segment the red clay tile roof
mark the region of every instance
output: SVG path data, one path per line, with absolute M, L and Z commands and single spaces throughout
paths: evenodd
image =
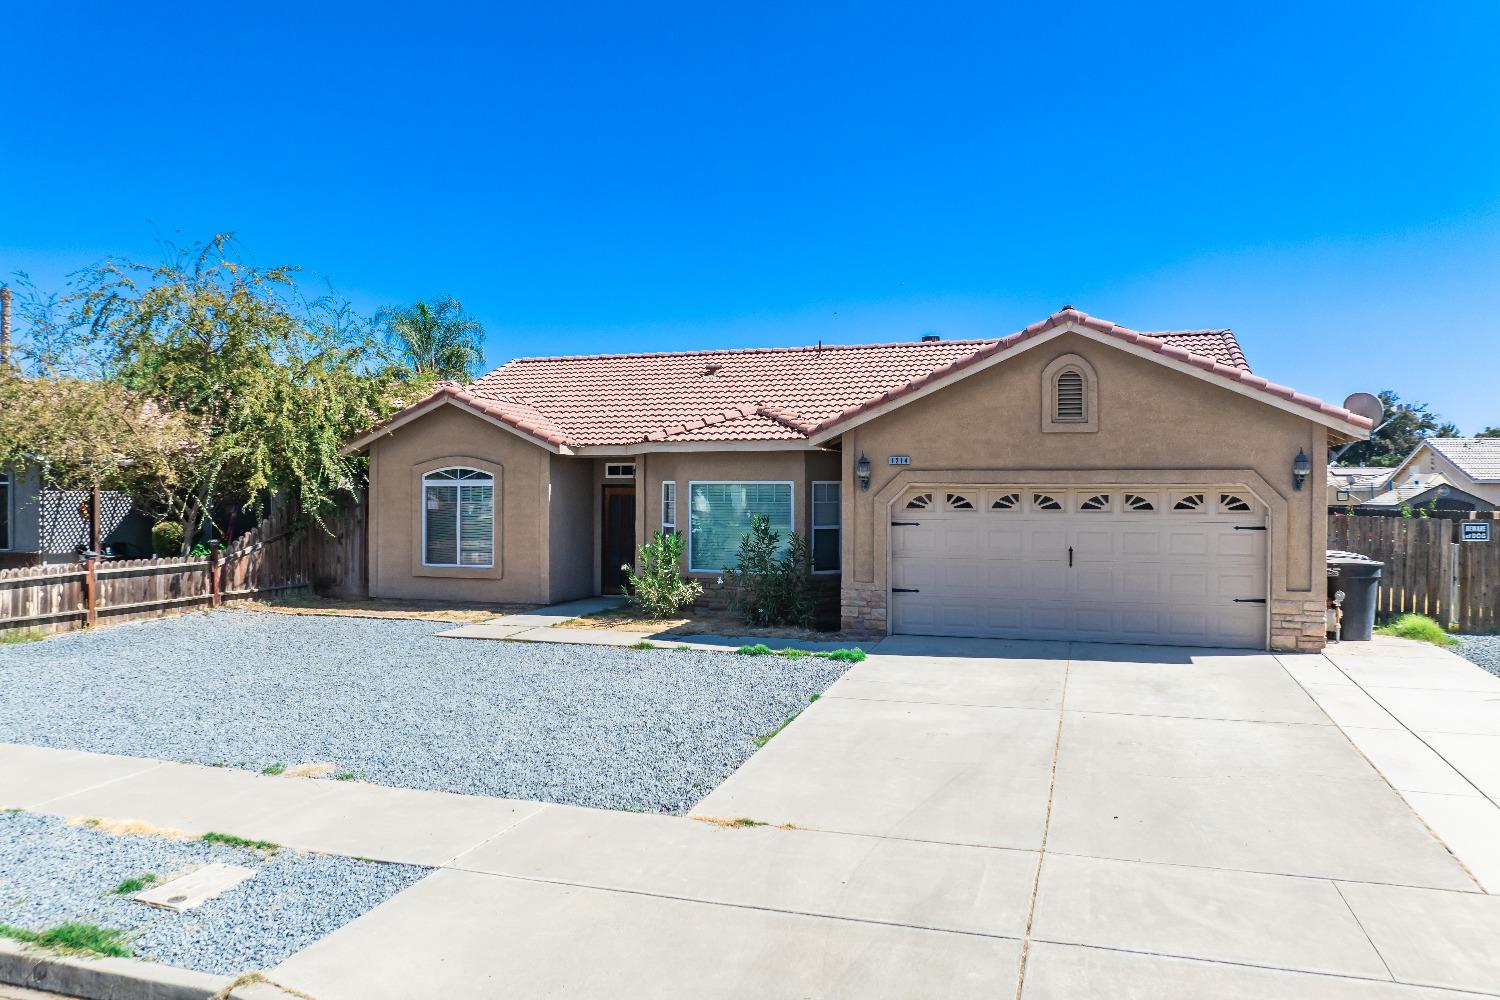
M 576 447 L 688 442 L 801 440 L 985 360 L 1070 321 L 1365 429 L 1371 424 L 1364 418 L 1253 376 L 1232 333 L 1223 329 L 1140 334 L 1068 309 L 1018 333 L 998 339 L 516 359 L 496 369 L 463 390 L 448 385 L 382 424 L 386 427 L 443 396 L 468 405 L 550 444 Z

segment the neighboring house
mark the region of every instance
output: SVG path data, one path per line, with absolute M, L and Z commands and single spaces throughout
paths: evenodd
M 755 513 L 811 539 L 815 571 L 839 585 L 843 625 L 879 632 L 1312 649 L 1324 642 L 1327 447 L 1369 436 L 1370 420 L 1254 376 L 1229 330 L 1138 334 L 1069 308 L 1012 336 L 991 340 L 518 359 L 464 388 L 444 386 L 347 445 L 369 454 L 369 580 L 372 596 L 542 603 L 621 589 L 619 567 L 654 530 L 682 532 L 688 540 L 685 570 L 713 590 Z
M 88 492 L 58 490 L 44 487 L 37 468 L 0 468 L 0 568 L 74 561 L 89 545 Z M 135 558 L 151 556 L 149 520 L 133 509 L 129 497 L 105 490 L 101 495 L 101 526 L 105 553 L 113 556 Z
M 1341 508 L 1371 499 L 1387 490 L 1386 484 L 1393 470 L 1389 467 L 1369 466 L 1328 466 L 1329 506 Z
M 1404 510 L 1421 510 L 1436 514 L 1461 515 L 1474 511 L 1491 511 L 1496 509 L 1496 504 L 1450 483 L 1446 475 L 1439 473 L 1411 474 L 1403 481 L 1370 499 L 1354 504 L 1356 514 L 1403 514 Z
M 1404 485 L 1421 475 L 1441 475 L 1451 487 L 1484 500 L 1493 505 L 1488 510 L 1500 505 L 1500 438 L 1429 438 L 1424 440 L 1394 469 L 1388 482 L 1392 486 Z

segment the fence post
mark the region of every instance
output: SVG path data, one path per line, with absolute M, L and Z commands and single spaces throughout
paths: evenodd
M 220 573 L 220 541 L 214 540 L 209 543 L 209 567 L 211 598 L 211 606 L 216 608 L 222 606 L 222 599 Z
M 89 628 L 96 624 L 97 616 L 98 593 L 97 554 L 91 551 L 86 556 L 86 579 L 85 583 L 86 615 L 86 624 Z

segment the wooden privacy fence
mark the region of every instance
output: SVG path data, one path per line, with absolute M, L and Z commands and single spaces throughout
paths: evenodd
M 311 585 L 323 593 L 364 594 L 364 509 L 362 504 L 348 508 L 327 522 L 332 535 L 315 525 L 297 526 L 292 511 L 276 512 L 231 544 L 205 558 L 101 560 L 0 570 L 0 634 L 34 629 L 44 632 L 66 631 L 87 626 L 158 617 L 219 605 L 221 601 L 271 595 Z
M 1406 612 L 1426 615 L 1460 631 L 1480 633 L 1500 631 L 1500 521 L 1490 521 L 1490 542 L 1461 541 L 1461 525 L 1472 522 L 1433 518 L 1411 518 L 1333 514 L 1329 516 L 1328 549 L 1357 552 L 1383 563 L 1376 614 L 1383 619 Z

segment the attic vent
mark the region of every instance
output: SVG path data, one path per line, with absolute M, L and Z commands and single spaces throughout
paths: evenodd
M 1056 382 L 1055 420 L 1059 422 L 1081 422 L 1085 420 L 1084 388 L 1084 378 L 1080 372 L 1069 370 L 1058 375 Z
M 701 374 L 705 376 L 712 376 L 717 374 L 722 369 L 723 364 L 711 362 L 706 364 Z
M 926 343 L 933 343 L 940 342 L 941 339 L 939 335 L 933 334 L 924 334 L 921 338 L 921 342 Z

